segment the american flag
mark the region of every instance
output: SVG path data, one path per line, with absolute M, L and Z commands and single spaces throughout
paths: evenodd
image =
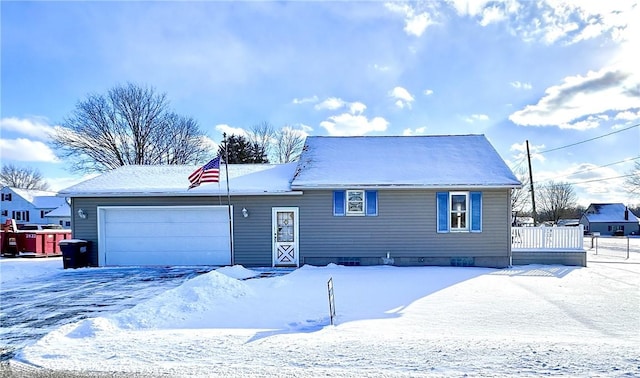
M 198 186 L 202 183 L 211 182 L 219 182 L 220 164 L 220 156 L 218 156 L 206 164 L 195 171 L 188 178 L 191 183 L 188 189 L 191 189 Z

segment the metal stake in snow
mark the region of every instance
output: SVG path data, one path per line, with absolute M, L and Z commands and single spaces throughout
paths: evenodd
M 329 308 L 330 314 L 330 324 L 334 326 L 334 320 L 336 316 L 335 306 L 334 291 L 333 283 L 332 278 L 330 278 L 327 283 L 328 289 Z

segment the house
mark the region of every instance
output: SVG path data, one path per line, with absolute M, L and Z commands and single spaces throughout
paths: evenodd
M 626 236 L 632 234 L 638 234 L 640 230 L 639 218 L 634 214 L 622 203 L 606 203 L 602 204 L 590 204 L 583 214 L 580 219 L 580 224 L 584 225 L 584 230 L 593 233 L 600 233 L 600 235 L 622 235 Z
M 53 223 L 61 225 L 69 228 L 71 219 L 70 215 L 70 211 L 64 212 L 65 207 L 69 207 L 64 198 L 57 196 L 55 192 L 35 190 L 21 189 L 5 186 L 1 188 L 0 217 L 0 223 L 4 224 L 7 219 L 14 219 L 17 224 L 46 224 Z M 55 217 L 49 216 L 53 210 L 57 212 Z
M 187 178 L 198 166 L 125 166 L 61 191 L 58 195 L 71 198 L 73 237 L 91 242 L 91 264 L 97 266 L 120 265 L 201 265 L 288 266 L 337 264 L 354 265 L 392 264 L 397 265 L 443 265 L 505 267 L 511 264 L 510 225 L 511 221 L 510 192 L 521 184 L 483 135 L 455 136 L 371 137 L 308 137 L 298 163 L 221 166 L 219 183 L 204 184 L 189 191 Z

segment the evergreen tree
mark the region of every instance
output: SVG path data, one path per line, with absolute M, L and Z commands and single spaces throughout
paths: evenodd
M 224 149 L 226 145 L 222 144 L 219 147 L 218 152 L 223 160 L 228 159 L 228 164 L 243 164 L 268 163 L 268 160 L 264 150 L 259 144 L 250 142 L 248 139 L 240 135 L 232 135 L 227 138 L 226 143 L 228 150 L 228 158 Z

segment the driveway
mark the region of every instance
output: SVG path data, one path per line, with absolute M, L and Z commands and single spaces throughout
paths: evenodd
M 151 268 L 147 267 L 66 269 L 44 280 L 40 278 L 22 280 L 3 284 L 0 293 L 0 361 L 5 361 L 13 357 L 16 351 L 37 340 L 50 331 L 65 324 L 79 321 L 83 319 L 120 311 L 132 307 L 141 301 L 152 297 L 162 292 L 180 285 L 184 281 L 201 274 L 209 272 L 216 267 L 165 267 Z

